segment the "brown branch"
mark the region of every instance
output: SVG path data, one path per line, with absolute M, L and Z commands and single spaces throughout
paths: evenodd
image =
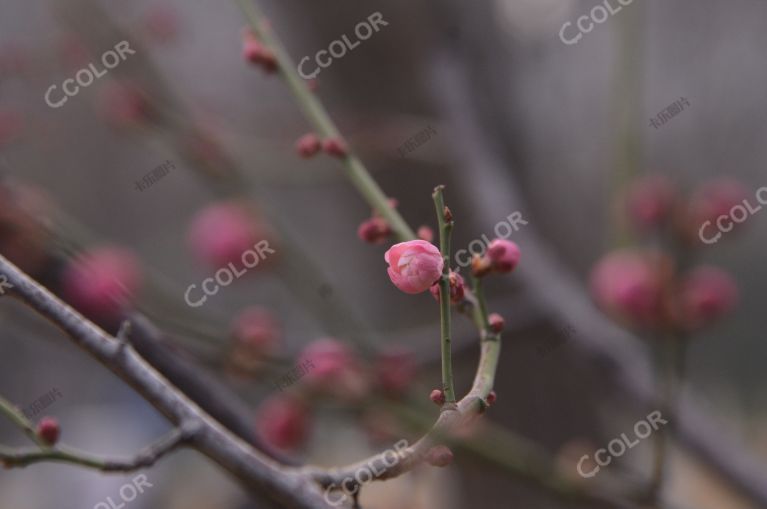
M 136 353 L 132 346 L 107 334 L 26 275 L 4 257 L 0 256 L 0 272 L 13 287 L 13 294 L 68 334 L 72 341 L 131 386 L 176 426 L 194 426 L 195 432 L 188 444 L 231 473 L 247 488 L 289 508 L 302 509 L 327 509 L 331 506 L 324 500 L 321 492 L 307 476 L 288 469 L 253 448 L 210 417 L 197 405 L 171 384 L 157 371 Z

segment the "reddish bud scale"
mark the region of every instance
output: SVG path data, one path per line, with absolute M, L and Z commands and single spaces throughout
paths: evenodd
M 321 140 L 313 133 L 308 133 L 299 138 L 296 143 L 296 150 L 301 157 L 305 158 L 309 158 L 317 154 L 321 149 Z
M 357 235 L 362 241 L 373 244 L 380 244 L 388 239 L 392 232 L 387 222 L 379 217 L 374 217 L 361 223 L 358 228 Z
M 489 406 L 494 404 L 496 402 L 497 398 L 496 392 L 493 390 L 487 395 L 486 399 L 486 402 Z
M 499 333 L 503 331 L 505 324 L 505 320 L 500 314 L 496 313 L 491 313 L 488 318 L 489 326 L 492 332 Z
M 430 397 L 431 401 L 440 406 L 444 404 L 445 402 L 445 396 L 443 391 L 439 389 L 435 389 L 430 393 Z
M 51 446 L 55 445 L 58 441 L 60 434 L 60 429 L 58 421 L 54 418 L 50 417 L 44 417 L 38 424 L 36 430 L 37 435 L 47 444 Z
M 325 139 L 322 143 L 322 147 L 325 153 L 332 156 L 339 158 L 345 158 L 348 154 L 348 148 L 345 142 L 339 138 L 335 137 Z
M 247 61 L 260 66 L 267 72 L 271 73 L 277 70 L 277 61 L 272 51 L 255 38 L 254 34 L 247 32 L 243 38 L 243 56 Z
M 457 273 L 450 270 L 449 281 L 450 284 L 449 289 L 450 300 L 452 304 L 458 304 L 463 300 L 465 293 L 465 286 L 463 278 Z M 430 291 L 434 298 L 439 302 L 440 298 L 440 286 L 439 281 L 430 287 Z

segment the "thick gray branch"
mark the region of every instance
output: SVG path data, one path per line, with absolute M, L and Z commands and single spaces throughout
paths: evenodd
M 284 467 L 256 450 L 215 421 L 136 353 L 129 344 L 122 343 L 104 332 L 23 273 L 4 257 L 0 256 L 0 271 L 14 288 L 14 294 L 69 335 L 74 342 L 131 386 L 168 419 L 175 425 L 194 425 L 197 429 L 189 445 L 232 473 L 247 488 L 289 508 L 302 509 L 326 509 L 331 507 L 324 499 L 318 487 L 304 476 L 293 472 L 285 472 Z

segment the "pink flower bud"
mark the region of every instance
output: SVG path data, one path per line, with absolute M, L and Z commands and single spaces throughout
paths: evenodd
M 493 390 L 486 396 L 486 401 L 488 405 L 492 405 L 496 402 L 497 398 L 496 392 Z
M 637 228 L 641 230 L 647 230 L 660 227 L 670 216 L 676 196 L 674 187 L 670 180 L 664 176 L 655 174 L 644 177 L 633 182 L 628 190 L 626 204 L 629 217 Z
M 281 331 L 276 319 L 270 311 L 262 307 L 252 306 L 242 311 L 235 319 L 232 330 L 232 336 L 238 347 L 257 357 L 270 354 L 275 350 L 281 335 Z
M 256 428 L 260 436 L 279 449 L 292 450 L 296 448 L 306 440 L 310 426 L 310 416 L 309 411 L 304 403 L 293 395 L 277 395 L 268 399 L 261 404 L 256 413 Z
M 380 389 L 387 394 L 393 396 L 399 396 L 405 393 L 415 378 L 417 370 L 416 362 L 412 351 L 406 348 L 400 347 L 390 347 L 379 354 L 376 360 L 375 366 L 376 382 Z
M 62 276 L 62 292 L 66 299 L 76 308 L 90 318 L 106 321 L 111 321 L 120 317 L 125 308 L 133 298 L 140 284 L 141 279 L 138 261 L 131 252 L 118 247 L 106 246 L 87 251 L 74 260 L 66 267 Z
M 430 394 L 430 398 L 432 402 L 439 406 L 443 405 L 445 402 L 445 396 L 443 391 L 439 389 L 434 389 Z
M 739 292 L 737 286 L 729 274 L 717 268 L 708 266 L 701 266 L 686 274 L 682 279 L 678 293 L 678 298 L 682 324 L 689 329 L 695 329 L 713 322 L 729 312 L 736 306 L 739 299 Z
M 298 365 L 305 366 L 306 373 L 302 380 L 309 388 L 317 392 L 326 394 L 349 400 L 357 399 L 363 396 L 368 390 L 368 383 L 362 373 L 359 360 L 347 346 L 333 338 L 322 338 L 307 345 L 299 355 Z
M 693 194 L 690 200 L 690 207 L 693 213 L 700 219 L 706 219 L 715 220 L 721 215 L 728 215 L 732 207 L 742 203 L 747 197 L 747 192 L 743 185 L 739 182 L 733 179 L 724 177 L 706 182 L 699 187 Z
M 49 417 L 44 417 L 38 424 L 36 428 L 36 433 L 47 445 L 52 446 L 57 443 L 60 435 L 60 427 L 58 422 L 55 418 Z
M 435 467 L 445 467 L 452 463 L 454 457 L 452 451 L 447 446 L 441 445 L 433 447 L 427 451 L 424 458 L 426 462 Z
M 108 122 L 115 127 L 122 128 L 134 127 L 147 122 L 152 116 L 152 109 L 149 101 L 145 94 L 134 84 L 113 81 L 107 83 L 101 91 L 99 97 L 101 113 Z
M 310 158 L 319 152 L 321 148 L 321 143 L 319 138 L 313 133 L 308 133 L 299 138 L 296 144 L 296 150 L 301 157 L 306 158 Z
M 493 332 L 498 333 L 502 332 L 504 328 L 505 324 L 504 317 L 497 313 L 492 313 L 488 316 L 488 320 L 490 328 Z
M 242 260 L 243 254 L 247 251 L 253 251 L 258 243 L 264 241 L 269 235 L 265 227 L 257 221 L 247 206 L 239 202 L 231 201 L 215 203 L 201 210 L 193 219 L 188 234 L 188 241 L 192 250 L 199 259 L 215 268 L 225 267 L 228 263 L 232 263 L 239 267 L 243 265 Z
M 345 158 L 348 154 L 348 148 L 344 140 L 335 137 L 325 139 L 322 143 L 322 147 L 325 153 L 335 157 L 341 158 Z
M 663 299 L 664 275 L 667 271 L 668 260 L 656 255 L 638 251 L 622 250 L 608 254 L 600 260 L 592 271 L 591 280 L 591 290 L 596 303 L 606 311 L 640 326 L 655 326 L 663 319 Z
M 417 233 L 418 238 L 425 241 L 430 242 L 434 239 L 434 231 L 428 226 L 424 225 L 418 228 Z
M 421 240 L 413 240 L 396 244 L 387 251 L 384 257 L 389 266 L 387 270 L 392 283 L 403 292 L 410 294 L 416 294 L 428 290 L 441 275 L 444 265 L 444 261 L 438 249 L 431 243 Z
M 741 183 L 731 178 L 724 177 L 711 180 L 700 185 L 691 196 L 685 209 L 679 219 L 679 226 L 683 235 L 687 239 L 693 239 L 693 242 L 697 242 L 699 231 L 702 225 L 708 221 L 715 224 L 718 218 L 729 215 L 733 207 L 740 205 L 747 199 L 747 191 Z
M 519 249 L 515 242 L 502 239 L 495 239 L 488 244 L 487 255 L 492 265 L 494 271 L 501 273 L 506 273 L 510 272 L 516 267 L 519 262 L 521 254 Z
M 365 242 L 375 244 L 380 244 L 386 241 L 390 236 L 392 232 L 391 229 L 386 221 L 379 217 L 373 217 L 361 223 L 358 229 L 357 234 L 360 239 Z
M 452 304 L 457 304 L 463 301 L 465 293 L 465 286 L 463 278 L 457 273 L 451 270 L 449 277 L 449 290 L 450 300 Z M 430 291 L 434 298 L 439 302 L 440 296 L 440 288 L 439 281 L 430 287 Z
M 278 66 L 277 60 L 272 51 L 261 43 L 252 32 L 246 30 L 243 35 L 243 44 L 242 49 L 243 57 L 248 61 L 254 64 L 261 66 L 264 71 L 268 73 L 272 73 L 276 71 Z

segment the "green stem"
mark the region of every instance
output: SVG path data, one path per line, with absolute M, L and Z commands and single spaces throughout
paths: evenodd
M 491 333 L 489 325 L 489 321 L 486 303 L 482 286 L 482 278 L 480 277 L 471 276 L 473 290 L 477 301 L 475 307 L 477 315 L 477 319 L 480 329 L 484 334 L 486 336 Z
M 340 138 L 339 130 L 322 104 L 311 91 L 304 80 L 298 75 L 295 64 L 277 37 L 273 36 L 264 16 L 251 0 L 237 0 L 254 33 L 274 54 L 278 62 L 278 70 L 298 102 L 301 109 L 313 127 L 322 138 Z M 348 153 L 342 160 L 348 178 L 374 210 L 384 218 L 401 241 L 416 239 L 416 235 L 402 217 L 389 203 L 387 197 L 372 177 L 360 159 L 349 149 Z
M 8 401 L 0 396 L 0 413 L 4 414 L 30 438 L 35 443 L 41 447 L 47 447 L 47 445 L 37 434 L 33 425 L 21 412 L 21 411 Z
M 437 186 L 434 191 L 433 196 L 439 225 L 440 243 L 440 251 L 444 261 L 442 275 L 439 282 L 440 296 L 441 338 L 442 384 L 446 403 L 454 404 L 456 400 L 455 396 L 452 369 L 451 348 L 451 319 L 450 282 L 449 278 L 450 272 L 450 242 L 453 225 L 453 220 L 447 220 L 443 194 L 444 186 Z
M 106 462 L 100 459 L 56 448 L 51 448 L 36 450 L 31 450 L 13 451 L 0 446 L 0 462 L 3 462 L 10 466 L 23 467 L 36 463 L 48 461 L 60 462 L 78 465 L 99 470 L 106 470 Z

